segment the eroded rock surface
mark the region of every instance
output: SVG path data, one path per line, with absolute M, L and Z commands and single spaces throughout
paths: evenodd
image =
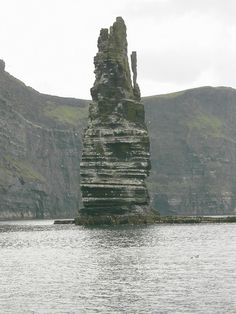
M 98 41 L 98 52 L 94 59 L 96 80 L 91 90 L 92 100 L 90 104 L 88 126 L 84 133 L 81 169 L 81 183 L 82 199 L 84 207 L 79 213 L 100 215 L 106 213 L 113 214 L 136 213 L 143 213 L 149 211 L 149 196 L 145 181 L 149 174 L 150 166 L 149 139 L 145 121 L 144 107 L 140 100 L 140 93 L 137 81 L 137 63 L 135 51 L 131 56 L 131 65 L 133 73 L 133 81 L 132 83 L 127 52 L 126 27 L 122 18 L 118 17 L 110 29 L 101 29 Z
M 86 102 L 69 98 L 63 98 L 41 94 L 26 85 L 6 72 L 4 61 L 0 60 L 0 219 L 72 217 L 77 214 L 79 205 L 79 162 L 81 147 L 81 130 L 86 124 L 80 123 L 85 108 L 87 113 Z

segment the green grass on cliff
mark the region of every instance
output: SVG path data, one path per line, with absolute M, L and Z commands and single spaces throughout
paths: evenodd
M 44 109 L 44 114 L 49 117 L 57 120 L 60 122 L 69 124 L 73 126 L 77 126 L 77 125 L 82 123 L 83 121 L 87 119 L 88 113 L 88 107 L 74 107 L 65 105 L 59 106 L 56 105 L 52 103 L 53 104 L 48 104 Z
M 16 176 L 21 178 L 26 181 L 34 181 L 45 182 L 45 178 L 39 173 L 35 170 L 29 162 L 25 160 L 16 160 L 9 156 L 5 157 L 5 163 L 4 167 L 0 165 L 1 169 L 4 170 L 7 175 Z
M 146 119 L 151 141 L 151 149 L 152 169 L 148 184 L 154 207 L 162 206 L 162 213 L 173 209 L 180 213 L 188 212 L 201 214 L 210 213 L 214 214 L 227 212 L 229 207 L 235 208 L 236 191 L 235 186 L 236 117 L 236 90 L 222 87 L 217 88 L 204 87 L 165 95 L 145 97 L 143 99 L 145 106 Z
M 187 126 L 188 126 L 190 130 L 196 129 L 206 134 L 207 135 L 216 136 L 216 137 L 221 135 L 222 133 L 222 122 L 220 119 L 213 115 L 200 112 L 199 113 L 194 115 L 192 118 L 187 121 Z
M 0 164 L 0 186 L 3 185 L 3 186 L 7 184 L 12 175 L 11 171 L 5 168 L 6 167 Z

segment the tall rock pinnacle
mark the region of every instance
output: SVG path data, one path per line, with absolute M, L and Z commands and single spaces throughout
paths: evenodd
M 83 207 L 79 212 L 79 216 L 76 220 L 78 224 L 89 223 L 101 223 L 108 220 L 118 223 L 130 221 L 135 222 L 136 217 L 146 217 L 150 211 L 149 206 L 149 197 L 145 181 L 150 169 L 149 137 L 144 119 L 144 108 L 140 100 L 140 93 L 137 81 L 137 57 L 134 51 L 131 56 L 131 66 L 133 74 L 133 81 L 131 78 L 127 50 L 126 26 L 122 18 L 117 16 L 115 23 L 109 29 L 101 29 L 98 41 L 98 51 L 94 59 L 95 71 L 95 82 L 91 89 L 92 101 L 89 108 L 89 115 L 88 126 L 84 133 L 82 159 L 80 166 L 81 170 L 81 187 Z

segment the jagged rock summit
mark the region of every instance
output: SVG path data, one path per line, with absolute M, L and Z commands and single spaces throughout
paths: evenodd
M 126 27 L 122 17 L 117 17 L 115 22 L 110 29 L 101 29 L 98 41 L 98 52 L 94 59 L 96 80 L 91 90 L 92 100 L 90 104 L 88 126 L 84 133 L 82 159 L 80 166 L 81 172 L 81 187 L 83 207 L 79 212 L 79 217 L 75 220 L 79 224 L 114 223 L 134 223 L 145 222 L 152 216 L 149 206 L 149 196 L 145 181 L 150 171 L 150 146 L 148 134 L 145 122 L 144 106 L 140 101 L 140 91 L 137 82 L 137 61 L 136 52 L 132 52 L 131 59 L 131 66 L 133 74 L 133 82 L 131 78 L 127 50 Z

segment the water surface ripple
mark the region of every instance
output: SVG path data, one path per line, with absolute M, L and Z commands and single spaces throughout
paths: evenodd
M 235 248 L 236 238 L 236 224 L 163 225 L 91 228 L 77 227 L 73 225 L 53 225 L 51 221 L 14 221 L 12 222 L 0 222 L 0 314 L 15 313 L 21 314 L 32 313 L 90 313 L 221 313 L 236 313 L 236 277 L 235 268 L 236 252 Z

